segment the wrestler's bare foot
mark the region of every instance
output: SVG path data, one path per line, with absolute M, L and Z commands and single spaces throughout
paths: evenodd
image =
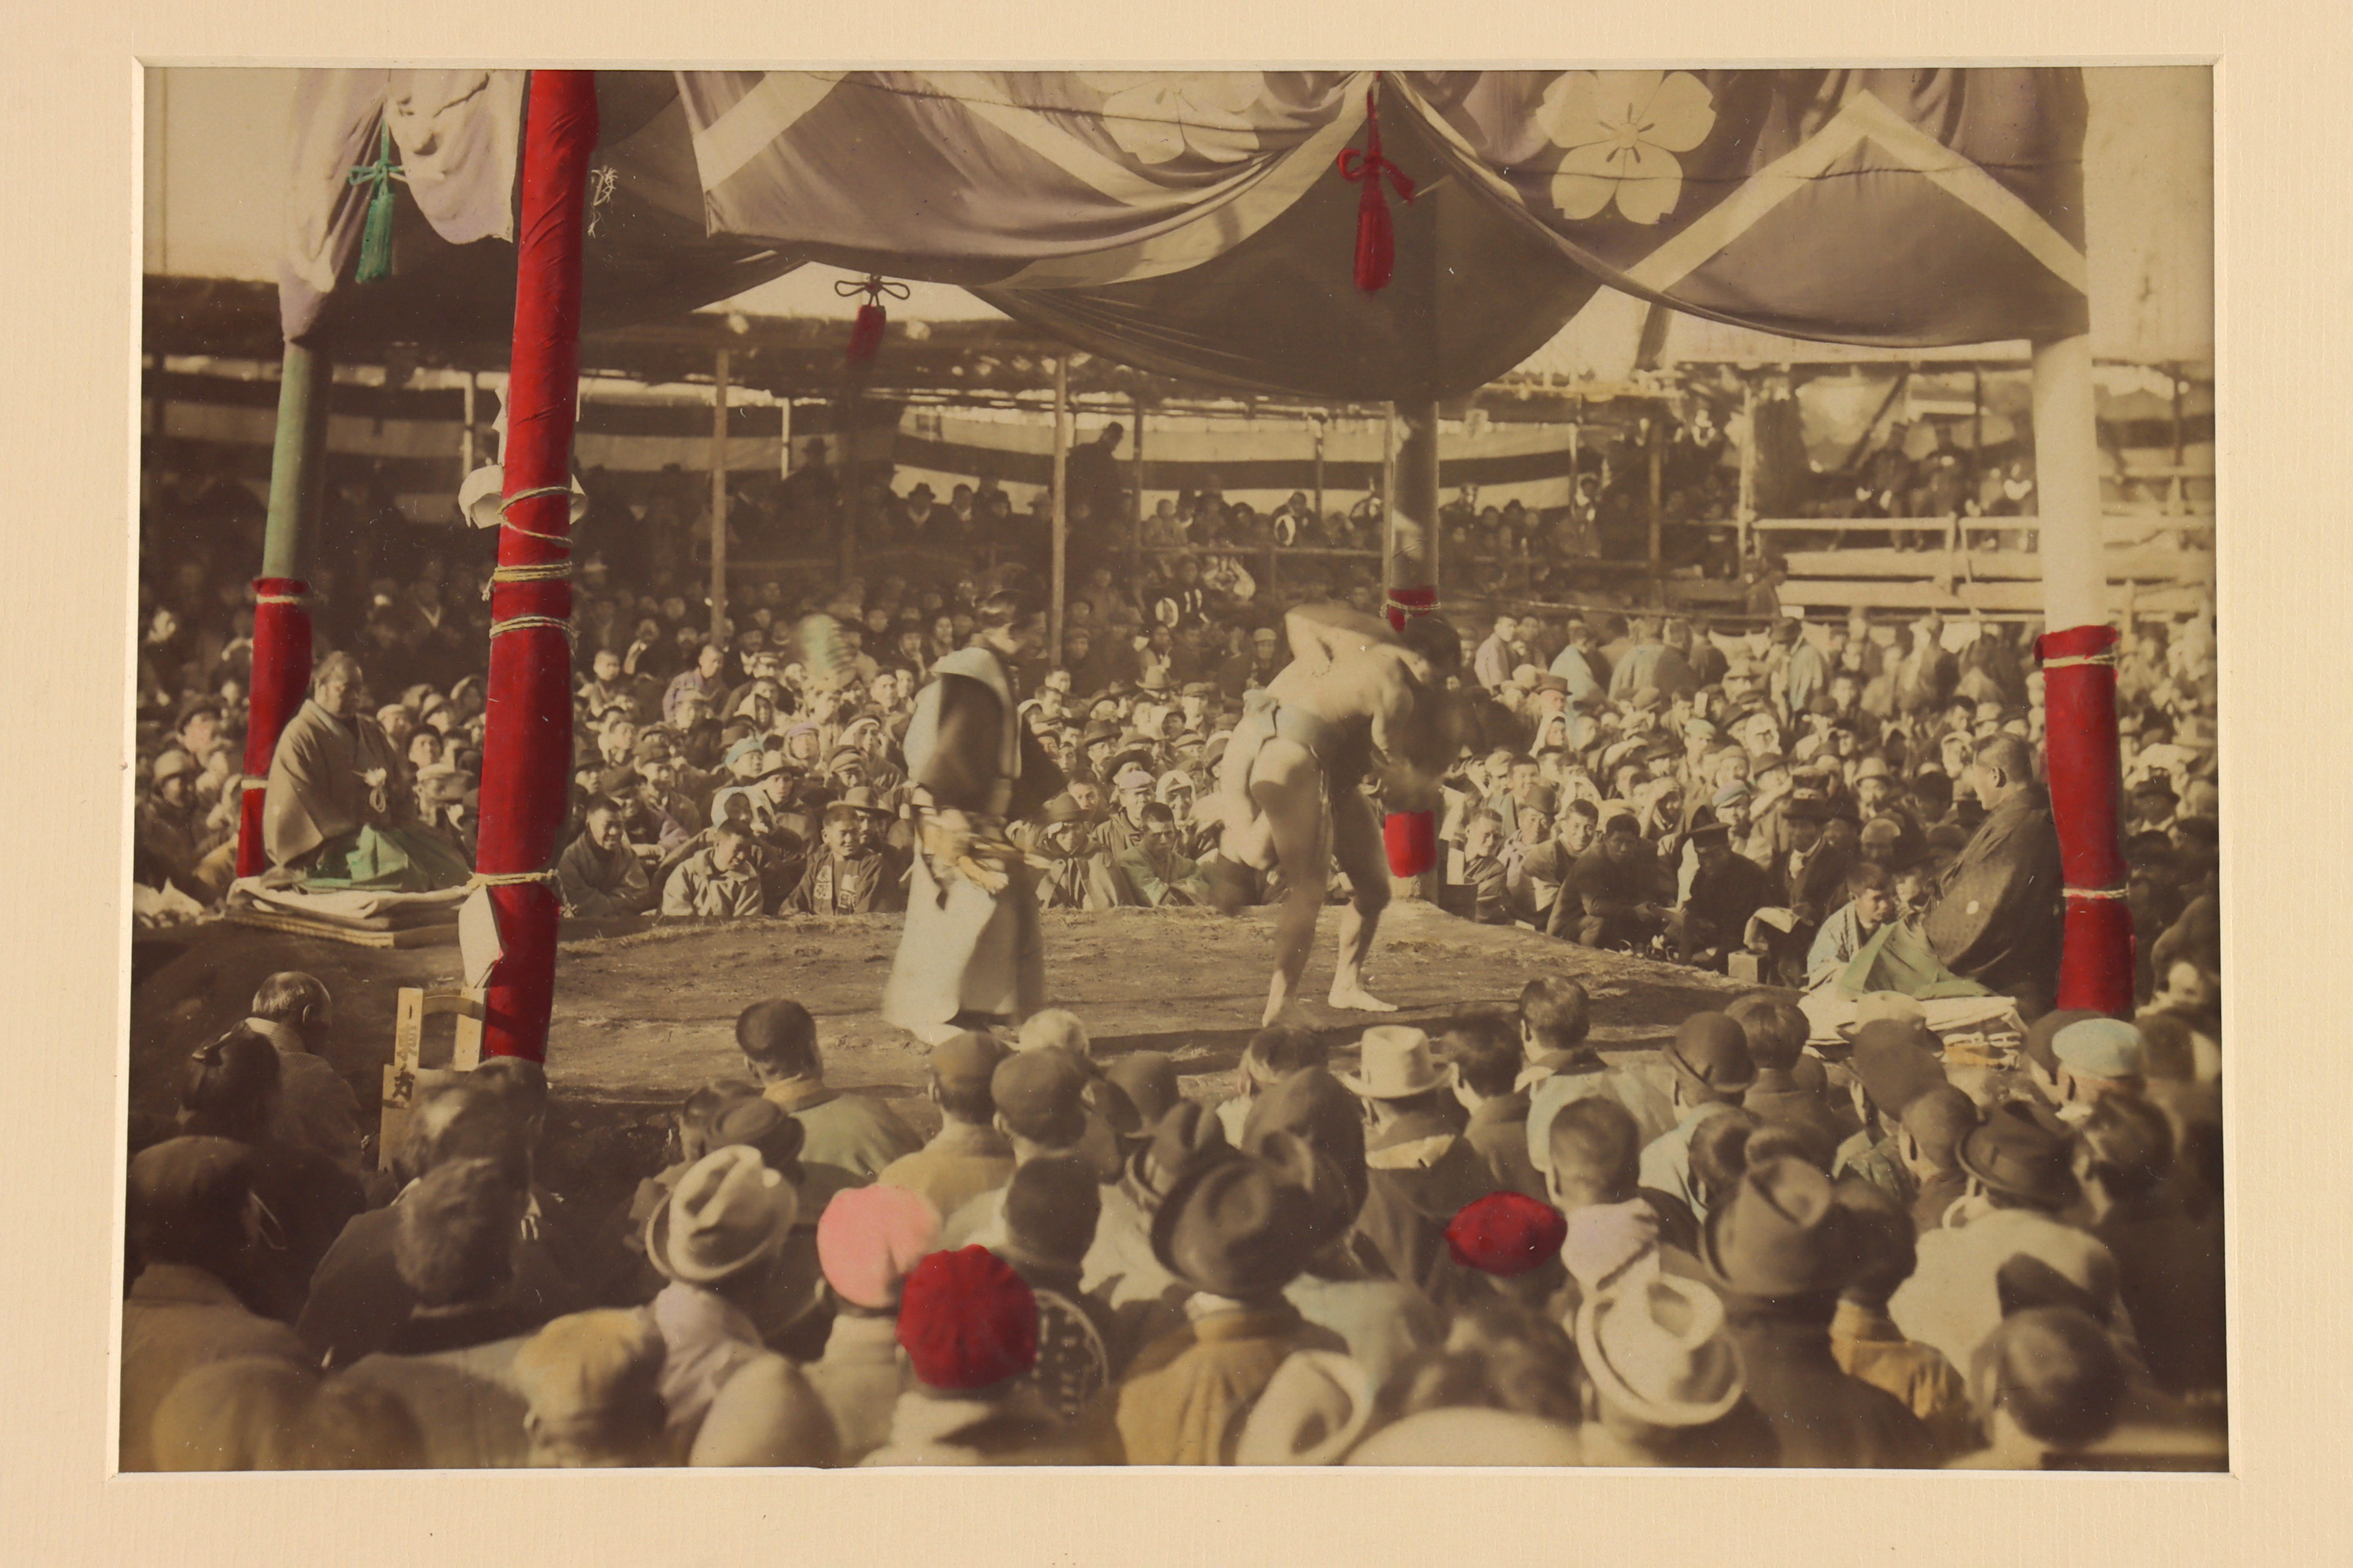
M 1393 1013 L 1399 1010 L 1398 1005 L 1374 996 L 1359 984 L 1342 984 L 1336 980 L 1328 995 L 1328 1003 L 1333 1008 L 1379 1013 Z

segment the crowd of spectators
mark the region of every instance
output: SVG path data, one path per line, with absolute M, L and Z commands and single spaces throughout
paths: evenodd
M 2211 628 L 2194 623 L 2134 637 L 2118 668 L 2142 1011 L 2133 1024 L 2064 1014 L 2017 986 L 2031 1029 L 2017 1075 L 1949 1074 L 1914 1004 L 1870 996 L 1848 1045 L 1810 1047 L 1804 1016 L 1765 994 L 1685 1019 L 1657 1060 L 1599 1058 L 1579 988 L 1539 974 L 1512 1011 L 1464 1010 L 1437 1039 L 1395 1026 L 1366 1030 L 1350 1072 L 1314 1037 L 1278 1028 L 1256 1037 L 1221 1103 L 1186 1098 L 1170 1058 L 1147 1050 L 1095 1059 L 1081 1019 L 1041 1013 L 1012 1042 L 965 1034 L 931 1051 L 923 1115 L 831 1089 L 807 1013 L 777 1000 L 739 1020 L 743 1079 L 681 1088 L 669 1161 L 610 1213 L 549 1187 L 545 1077 L 512 1059 L 426 1086 L 386 1171 L 375 1170 L 358 1100 L 317 1056 L 333 999 L 308 976 L 276 976 L 227 1035 L 191 1045 L 176 1135 L 133 1149 L 122 1392 L 125 1468 L 849 1463 L 1467 1463 L 2090 1466 L 2221 1463 L 2220 980 Z M 1926 898 L 1996 793 L 2031 784 L 2043 706 L 2022 634 L 1997 624 L 1716 625 L 1640 609 L 1519 613 L 1457 614 L 1476 740 L 1445 780 L 1443 900 L 1474 920 L 1799 984 L 1823 978 Z M 558 885 L 573 915 L 701 919 L 901 908 L 909 851 L 898 741 L 928 668 L 971 636 L 968 582 L 945 574 L 761 576 L 717 629 L 682 570 L 625 577 L 597 553 L 577 579 L 575 768 Z M 1219 855 L 1200 813 L 1241 698 L 1289 658 L 1277 606 L 1220 574 L 1205 549 L 1134 583 L 1101 560 L 1075 571 L 1062 647 L 1020 678 L 1023 716 L 1065 769 L 1069 788 L 1018 830 L 1049 906 L 1161 905 L 1272 896 Z M 252 629 L 239 504 L 189 482 L 160 504 L 142 580 L 135 890 L 146 920 L 214 908 L 227 887 Z M 316 651 L 349 654 L 373 694 L 353 711 L 396 754 L 382 812 L 470 859 L 482 733 L 486 563 L 470 540 L 364 582 L 319 574 Z M 1379 607 L 1374 578 L 1344 562 L 1284 594 Z
M 546 1075 L 515 1058 L 428 1076 L 387 1171 L 369 1169 L 349 1087 L 316 1057 L 333 1003 L 315 978 L 286 973 L 186 1062 L 178 1127 L 132 1154 L 121 1394 L 121 1465 L 134 1470 L 436 1467 L 1359 1464 L 2221 1468 L 2226 1461 L 2218 1089 L 2178 1018 L 2051 1014 L 2037 1022 L 2014 1079 L 1949 1073 L 1915 1003 L 1881 994 L 1842 1046 L 1810 1047 L 1805 1016 L 1765 992 L 1684 1017 L 1663 1051 L 1599 1056 L 1581 986 L 1538 975 L 1511 1008 L 1462 1010 L 1438 1037 L 1393 1024 L 1364 1031 L 1351 1072 L 1312 1034 L 1274 1026 L 1250 1040 L 1226 1095 L 1180 1088 L 1177 1063 L 1156 1050 L 1099 1053 L 1071 1013 L 1039 1013 L 1011 1039 L 957 1033 L 929 1050 L 920 1115 L 828 1085 L 813 1019 L 788 999 L 754 1004 L 736 1022 L 742 1073 L 681 1092 L 661 1164 L 605 1206 L 551 1189 Z
M 1818 981 L 1880 926 L 1919 910 L 1985 811 L 1968 780 L 1980 748 L 2004 735 L 2040 753 L 2044 710 L 2025 626 L 1851 616 L 1843 624 L 1746 617 L 1733 626 L 1640 609 L 1510 612 L 1481 617 L 1456 607 L 1474 740 L 1446 779 L 1444 900 L 1470 918 L 1792 984 Z M 970 638 L 971 576 L 954 566 L 846 580 L 820 569 L 739 584 L 731 625 L 714 640 L 702 593 L 673 574 L 635 586 L 591 552 L 575 584 L 575 787 L 557 869 L 567 910 L 580 916 L 701 917 L 888 911 L 902 908 L 912 839 L 898 745 L 930 665 Z M 1208 797 L 1242 699 L 1290 659 L 1279 607 L 1213 552 L 1183 551 L 1138 584 L 1106 562 L 1073 570 L 1060 657 L 1022 672 L 1022 715 L 1068 775 L 1068 789 L 1018 831 L 1050 908 L 1266 901 L 1280 889 L 1220 858 Z M 217 526 L 152 529 L 141 588 L 139 794 L 133 874 L 142 920 L 189 919 L 218 905 L 232 879 L 251 630 L 250 591 Z M 355 595 L 330 577 L 314 587 L 314 652 L 352 654 L 367 693 L 352 706 L 403 765 L 383 791 L 385 821 L 421 829 L 471 863 L 489 642 L 481 542 L 461 537 Z M 2211 942 L 2217 850 L 2212 628 L 2195 622 L 2138 627 L 2119 664 L 2118 693 L 2142 998 L 2167 982 L 2170 956 Z M 1300 580 L 1284 604 L 1331 596 L 1374 615 L 1381 600 L 1368 564 L 1341 561 Z M 174 521 L 204 516 L 183 488 Z

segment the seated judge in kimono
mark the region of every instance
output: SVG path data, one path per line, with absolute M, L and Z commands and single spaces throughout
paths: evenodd
M 315 889 L 417 892 L 462 886 L 471 872 L 458 851 L 416 821 L 416 798 L 407 763 L 366 707 L 365 680 L 357 660 L 337 652 L 322 660 L 312 679 L 311 695 L 279 736 L 269 775 L 263 818 L 264 848 L 273 866 L 296 874 L 302 884 Z

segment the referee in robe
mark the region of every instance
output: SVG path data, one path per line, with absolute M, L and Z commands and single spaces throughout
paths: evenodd
M 902 744 L 918 837 L 902 942 L 883 997 L 883 1016 L 931 1044 L 962 1028 L 1023 1019 L 1044 1005 L 1042 932 L 1034 871 L 1006 836 L 1008 822 L 1035 816 L 1064 785 L 1061 772 L 1019 719 L 1009 665 L 1034 654 L 1043 641 L 1042 595 L 1027 573 L 1008 567 L 978 597 L 975 642 L 940 659 L 918 699 Z

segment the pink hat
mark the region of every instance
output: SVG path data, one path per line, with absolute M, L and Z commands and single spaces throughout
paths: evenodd
M 818 1254 L 825 1279 L 845 1301 L 869 1310 L 886 1310 L 897 1305 L 902 1282 L 920 1259 L 937 1247 L 943 1221 L 930 1201 L 920 1194 L 892 1186 L 878 1184 L 837 1192 L 821 1215 L 815 1231 Z

